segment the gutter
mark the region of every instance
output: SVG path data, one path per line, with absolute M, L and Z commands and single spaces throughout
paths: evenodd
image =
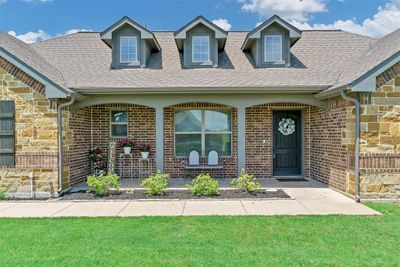
M 360 103 L 358 99 L 348 96 L 345 91 L 341 91 L 341 95 L 343 99 L 347 100 L 354 103 L 355 104 L 356 116 L 355 138 L 355 158 L 354 160 L 355 164 L 354 168 L 355 178 L 355 200 L 356 202 L 360 202 L 360 187 L 359 170 L 359 166 L 360 140 Z
M 62 179 L 63 156 L 62 153 L 62 108 L 70 105 L 74 103 L 75 99 L 71 97 L 70 101 L 65 103 L 60 104 L 60 100 L 58 100 L 59 106 L 58 104 L 57 113 L 57 119 L 58 139 L 58 193 L 59 193 L 63 190 Z

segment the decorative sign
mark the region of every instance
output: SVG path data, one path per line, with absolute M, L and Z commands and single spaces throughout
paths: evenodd
M 116 154 L 116 146 L 117 146 L 116 142 L 110 142 L 108 146 L 108 156 L 107 173 L 111 174 L 115 173 Z
M 282 119 L 279 123 L 278 131 L 284 135 L 287 136 L 294 133 L 295 131 L 295 122 L 293 119 L 289 118 L 282 118 Z

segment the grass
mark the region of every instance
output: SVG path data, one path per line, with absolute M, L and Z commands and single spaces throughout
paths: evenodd
M 287 216 L 265 217 L 171 217 L 110 218 L 66 218 L 44 219 L 0 219 L 0 266 L 94 266 L 250 266 L 398 266 L 400 262 L 400 206 L 387 204 L 369 204 L 369 206 L 383 213 L 384 216 L 372 217 L 350 216 L 303 216 L 291 217 Z

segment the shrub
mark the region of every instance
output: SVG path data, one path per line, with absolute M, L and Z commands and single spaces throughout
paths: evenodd
M 89 185 L 90 189 L 89 191 L 94 193 L 99 196 L 103 196 L 107 194 L 110 188 L 115 188 L 119 189 L 120 185 L 119 178 L 116 174 L 107 174 L 106 176 L 104 172 L 100 172 L 99 176 L 94 175 L 88 176 L 87 181 L 88 186 Z
M 164 195 L 165 192 L 167 188 L 169 176 L 169 174 L 163 173 L 159 171 L 156 174 L 152 175 L 145 179 L 141 182 L 141 186 L 147 189 L 147 194 L 152 195 Z
M 4 188 L 0 187 L 0 200 L 5 200 L 6 198 L 6 192 Z
M 251 193 L 260 188 L 261 187 L 260 183 L 256 182 L 256 178 L 254 176 L 247 173 L 246 173 L 244 169 L 242 169 L 241 172 L 240 177 L 236 178 L 233 179 L 230 183 L 234 189 L 240 189 L 245 190 L 250 193 Z
M 217 195 L 219 194 L 218 187 L 218 181 L 214 179 L 213 180 L 209 174 L 201 174 L 194 178 L 191 184 L 186 185 L 189 190 L 190 190 L 192 194 L 200 196 L 210 196 Z

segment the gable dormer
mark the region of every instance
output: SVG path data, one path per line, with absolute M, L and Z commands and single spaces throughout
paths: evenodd
M 101 39 L 109 45 L 112 49 L 112 68 L 144 68 L 147 66 L 147 62 L 151 53 L 155 53 L 161 50 L 159 45 L 153 33 L 149 31 L 144 27 L 137 23 L 129 17 L 125 16 L 119 20 L 100 34 Z
M 175 32 L 174 36 L 178 49 L 183 55 L 183 68 L 196 68 L 198 67 L 205 68 L 203 67 L 218 68 L 218 53 L 223 50 L 226 42 L 227 32 L 226 32 L 208 20 L 201 16 L 199 16 Z
M 250 32 L 248 34 L 242 46 L 242 51 L 250 53 L 254 61 L 256 67 L 260 68 L 271 67 L 290 67 L 291 63 L 291 55 L 290 48 L 295 42 L 301 38 L 301 31 L 278 16 L 275 15 L 263 23 Z

